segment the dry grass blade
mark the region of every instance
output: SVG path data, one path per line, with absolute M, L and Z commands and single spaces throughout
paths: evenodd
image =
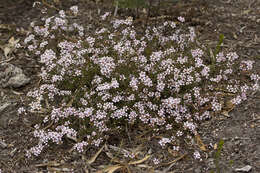
M 46 167 L 44 166 L 51 167 L 56 167 L 61 165 L 62 164 L 55 162 L 57 161 L 51 161 L 49 162 L 40 164 L 36 164 L 35 167 Z
M 98 171 L 97 173 L 112 173 L 117 170 L 123 167 L 124 166 L 118 165 L 114 165 L 112 166 L 108 166 L 108 167 L 103 169 L 103 170 Z
M 141 168 L 145 168 L 150 169 L 151 167 L 151 166 L 144 164 L 138 164 L 137 167 Z
M 133 161 L 129 162 L 129 165 L 133 165 L 142 163 L 151 157 L 151 155 L 147 155 L 142 159 L 137 161 Z
M 141 153 L 143 148 L 143 144 L 139 145 L 135 148 L 131 150 L 134 155 L 136 156 L 140 153 Z
M 109 148 L 113 150 L 122 154 L 127 153 L 128 153 L 130 152 L 126 150 L 121 148 L 110 145 L 108 145 Z
M 109 152 L 105 152 L 107 156 L 111 159 L 115 158 L 114 157 L 113 154 Z
M 72 170 L 68 168 L 57 168 L 51 167 L 47 167 L 48 172 L 71 172 Z
M 105 145 L 101 148 L 100 149 L 90 160 L 86 161 L 87 164 L 91 164 L 95 161 L 98 156 L 102 151 L 104 149 Z
M 167 165 L 172 164 L 182 159 L 186 156 L 187 156 L 187 154 L 183 154 L 183 155 L 179 157 L 174 160 L 171 161 L 167 163 L 163 163 L 160 165 Z
M 162 165 L 169 165 L 169 164 L 171 165 L 162 172 L 169 172 L 169 171 L 174 164 L 178 161 L 184 158 L 187 154 L 185 154 L 172 161 L 164 164 Z

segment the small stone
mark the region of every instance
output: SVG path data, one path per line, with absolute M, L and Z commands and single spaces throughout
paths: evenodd
M 234 170 L 237 172 L 249 172 L 252 168 L 252 166 L 248 165 L 242 168 L 238 168 Z
M 201 167 L 199 167 L 195 169 L 194 172 L 197 173 L 201 173 L 202 171 Z
M 214 162 L 214 159 L 212 158 L 210 158 L 207 160 L 207 164 L 209 168 L 214 169 L 216 168 L 216 166 Z
M 0 86 L 1 84 L 3 88 L 9 87 L 18 88 L 23 86 L 29 83 L 30 82 L 30 78 L 29 78 L 24 74 L 22 69 L 15 66 L 11 64 L 7 63 L 2 63 L 4 64 L 0 64 Z
M 7 86 L 11 86 L 15 88 L 18 88 L 25 85 L 29 83 L 30 79 L 26 77 L 23 73 L 19 74 L 18 74 L 10 78 L 8 82 L 7 81 Z

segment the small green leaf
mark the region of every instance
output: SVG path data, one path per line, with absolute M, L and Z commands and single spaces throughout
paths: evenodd
M 218 45 L 217 45 L 214 53 L 214 57 L 216 57 L 216 56 L 220 51 L 220 49 L 224 40 L 224 35 L 222 34 L 220 34 Z

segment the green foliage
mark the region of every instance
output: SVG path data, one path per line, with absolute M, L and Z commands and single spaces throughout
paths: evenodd
M 221 139 L 218 144 L 216 153 L 215 154 L 215 161 L 214 161 L 216 166 L 217 172 L 218 173 L 220 173 L 219 161 L 221 154 L 222 148 L 223 150 L 224 141 L 225 140 Z M 213 169 L 211 172 L 212 173 L 214 173 Z
M 220 34 L 219 39 L 219 41 L 217 45 L 216 46 L 214 53 L 213 52 L 210 48 L 211 54 L 210 56 L 211 58 L 210 68 L 211 70 L 213 74 L 216 70 L 216 58 L 217 54 L 221 51 L 221 47 L 224 40 L 224 35 L 222 34 Z
M 216 59 L 216 55 L 220 52 L 220 49 L 224 40 L 224 35 L 222 34 L 220 34 L 219 39 L 219 41 L 217 45 L 214 53 L 214 56 Z

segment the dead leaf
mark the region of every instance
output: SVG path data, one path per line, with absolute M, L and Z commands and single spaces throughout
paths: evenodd
M 249 13 L 250 11 L 251 13 L 251 9 L 247 9 L 249 10 L 244 10 L 242 14 L 244 15 L 248 15 Z
M 20 40 L 19 39 L 15 40 L 14 37 L 11 37 L 8 42 L 9 43 L 0 47 L 4 52 L 5 57 L 8 58 L 8 55 L 12 53 L 14 51 L 15 47 L 15 46 Z
M 19 41 L 20 39 L 15 40 L 14 37 L 11 37 L 8 42 L 8 44 L 10 47 L 14 47 Z
M 235 106 L 236 105 L 232 103 L 230 99 L 229 101 L 226 102 L 224 106 L 223 111 L 220 113 L 223 114 L 225 116 L 230 117 L 229 114 L 229 112 L 233 110 Z
M 8 54 L 11 53 L 11 48 L 9 47 L 4 47 L 4 54 L 6 58 L 8 58 Z
M 87 161 L 87 164 L 91 164 L 95 161 L 98 156 L 102 151 L 104 149 L 105 145 L 101 148 L 100 149 L 91 159 Z
M 199 134 L 195 135 L 195 138 L 197 143 L 199 147 L 202 151 L 207 151 L 205 144 L 203 143 L 199 135 L 197 135 Z
M 236 35 L 237 34 L 233 32 L 233 37 L 236 39 L 239 37 Z
M 227 117 L 230 117 L 229 112 L 229 111 L 224 110 L 220 113 L 223 115 Z
M 218 147 L 218 145 L 219 144 L 215 143 L 213 148 L 214 148 L 215 151 Z
M 234 109 L 235 105 L 230 99 L 229 101 L 227 101 L 225 105 L 227 109 L 232 110 Z

